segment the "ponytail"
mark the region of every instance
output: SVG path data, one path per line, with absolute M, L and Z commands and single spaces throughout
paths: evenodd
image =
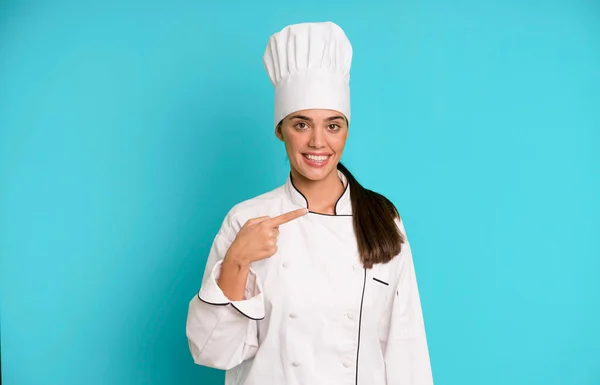
M 364 267 L 370 269 L 375 264 L 388 262 L 400 253 L 402 245 L 406 240 L 399 230 L 395 220 L 400 218 L 398 211 L 392 202 L 382 195 L 363 187 L 343 164 L 338 163 L 338 168 L 346 177 L 350 185 L 350 191 L 353 216 L 353 226 L 357 241 L 359 254 Z

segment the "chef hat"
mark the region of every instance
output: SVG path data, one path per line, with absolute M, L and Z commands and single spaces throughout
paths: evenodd
M 288 26 L 270 37 L 263 58 L 263 62 L 275 90 L 275 126 L 288 115 L 296 111 L 307 109 L 329 109 L 342 112 L 350 122 L 350 92 L 349 83 L 352 54 L 352 47 L 343 30 L 337 25 L 331 22 L 303 23 Z

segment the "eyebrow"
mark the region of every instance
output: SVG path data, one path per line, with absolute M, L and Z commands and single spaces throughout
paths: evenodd
M 313 120 L 310 118 L 306 116 L 300 115 L 294 115 L 289 118 L 290 120 L 295 119 L 297 119 L 304 120 L 312 122 Z
M 313 122 L 313 119 L 309 117 L 302 115 L 294 115 L 289 118 L 290 120 L 295 119 L 305 120 L 306 121 Z M 325 119 L 325 121 L 332 121 L 340 119 L 340 120 L 344 120 L 346 119 L 342 116 L 340 115 L 336 116 L 332 116 Z

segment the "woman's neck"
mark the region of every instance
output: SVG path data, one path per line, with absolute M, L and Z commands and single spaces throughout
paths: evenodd
M 339 177 L 336 168 L 329 175 L 322 179 L 317 181 L 309 180 L 293 169 L 291 170 L 294 185 L 304 196 L 307 200 L 310 211 L 323 214 L 335 214 L 335 206 L 340 197 L 344 192 L 345 188 Z

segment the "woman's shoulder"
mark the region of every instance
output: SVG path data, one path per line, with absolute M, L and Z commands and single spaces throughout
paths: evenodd
M 273 216 L 278 215 L 280 210 L 288 206 L 284 186 L 280 186 L 276 188 L 251 198 L 241 201 L 233 206 L 227 213 L 223 225 L 232 229 L 237 232 L 249 219 L 265 216 Z
M 241 215 L 247 212 L 263 211 L 265 209 L 281 201 L 285 195 L 284 186 L 281 186 L 274 189 L 251 198 L 241 201 L 233 206 L 229 211 L 229 215 Z

